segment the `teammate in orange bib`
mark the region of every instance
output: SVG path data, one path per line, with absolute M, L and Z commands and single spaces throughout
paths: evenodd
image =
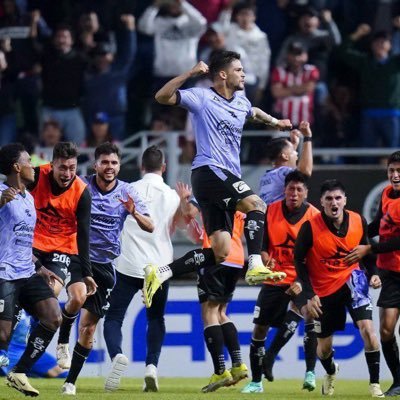
M 332 395 L 334 391 L 334 384 L 339 365 L 334 362 L 333 339 L 333 332 L 345 329 L 347 308 L 364 341 L 366 359 L 370 376 L 370 383 L 369 387 L 372 397 L 383 397 L 379 382 L 379 372 L 380 356 L 379 345 L 372 322 L 372 305 L 368 292 L 369 283 L 375 288 L 380 286 L 380 280 L 372 267 L 370 283 L 364 271 L 360 269 L 357 257 L 353 253 L 359 244 L 367 245 L 367 228 L 365 220 L 361 215 L 344 209 L 347 201 L 344 187 L 338 180 L 331 180 L 323 183 L 321 187 L 321 199 L 322 213 L 303 224 L 298 235 L 295 246 L 295 264 L 298 276 L 308 301 L 307 306 L 308 310 L 316 319 L 315 324 L 318 337 L 317 353 L 323 366 L 327 373 L 324 378 L 321 392 L 326 395 Z
M 400 366 L 398 346 L 395 333 L 399 317 L 400 301 L 400 150 L 389 155 L 387 167 L 387 176 L 390 183 L 382 192 L 380 205 L 377 214 L 368 227 L 368 234 L 370 238 L 379 235 L 379 242 L 359 249 L 360 257 L 369 252 L 377 254 L 377 265 L 380 271 L 380 277 L 382 281 L 382 287 L 377 304 L 380 308 L 380 335 L 383 354 L 393 377 L 393 383 L 385 394 L 389 396 L 400 396 Z
M 95 292 L 97 285 L 93 279 L 89 257 L 89 234 L 91 203 L 91 196 L 85 184 L 76 176 L 78 152 L 76 146 L 69 142 L 60 142 L 53 148 L 53 163 L 35 168 L 35 181 L 30 189 L 35 201 L 35 206 L 37 214 L 37 222 L 34 234 L 33 250 L 34 254 L 42 263 L 47 268 L 56 274 L 67 285 L 68 301 L 62 308 L 63 320 L 60 330 L 57 349 L 57 358 L 59 366 L 67 370 L 70 366 L 70 358 L 68 350 L 68 340 L 71 327 L 87 297 Z M 63 286 L 59 281 L 54 284 L 54 291 L 57 297 Z
M 282 347 L 288 342 L 295 332 L 298 324 L 302 319 L 299 309 L 306 311 L 305 305 L 307 301 L 300 293 L 302 288 L 296 280 L 296 274 L 293 257 L 293 252 L 296 238 L 301 225 L 319 212 L 316 208 L 306 202 L 308 191 L 307 183 L 308 177 L 296 170 L 291 172 L 285 177 L 284 186 L 284 199 L 269 205 L 267 211 L 262 255 L 264 262 L 269 262 L 274 265 L 273 270 L 281 271 L 286 274 L 286 278 L 278 283 L 265 282 L 259 293 L 254 312 L 254 325 L 250 350 L 250 355 L 252 374 L 252 381 L 241 390 L 245 393 L 259 392 L 263 390 L 262 381 L 262 371 L 269 381 L 273 380 L 272 368 L 277 355 Z M 307 364 L 307 372 L 304 387 L 309 390 L 315 389 L 316 336 L 313 329 L 314 325 L 312 318 L 306 317 L 306 323 L 307 345 L 305 349 Z M 265 340 L 270 327 L 275 327 L 279 329 L 269 347 L 265 353 Z M 296 305 L 293 310 L 288 311 L 288 304 L 293 299 Z M 312 382 L 309 375 L 313 375 Z

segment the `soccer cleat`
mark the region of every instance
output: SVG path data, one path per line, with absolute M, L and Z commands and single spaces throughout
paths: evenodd
M 376 398 L 384 398 L 385 396 L 385 395 L 382 391 L 379 383 L 370 383 L 369 386 L 369 390 L 371 394 L 371 397 Z
M 315 372 L 313 371 L 307 371 L 303 382 L 303 389 L 308 389 L 306 390 L 311 391 L 315 390 L 316 386 L 316 381 Z
M 144 269 L 144 273 L 145 273 L 143 290 L 144 302 L 147 309 L 151 306 L 153 297 L 154 295 L 161 286 L 161 283 L 157 269 L 159 268 L 153 264 L 148 264 Z
M 246 386 L 242 388 L 241 393 L 263 393 L 264 391 L 262 382 L 249 382 Z
M 63 369 L 70 369 L 71 367 L 71 357 L 69 351 L 69 345 L 67 344 L 61 344 L 61 343 L 57 345 L 56 352 L 56 357 L 58 366 Z
M 221 374 L 213 374 L 210 379 L 209 384 L 202 388 L 201 391 L 204 393 L 212 392 L 224 386 L 230 386 L 232 383 L 233 379 L 231 373 L 227 370 L 226 370 Z
M 31 385 L 25 373 L 18 373 L 11 371 L 7 374 L 6 380 L 6 384 L 10 387 L 14 388 L 22 393 L 27 396 L 35 397 L 39 395 L 39 391 L 33 387 Z
M 236 367 L 232 367 L 229 371 L 231 373 L 232 377 L 232 382 L 228 385 L 234 385 L 240 381 L 248 377 L 248 370 L 247 366 L 243 363 L 240 364 L 240 365 Z
M 120 384 L 121 377 L 126 369 L 128 365 L 128 358 L 123 354 L 119 353 L 113 358 L 111 370 L 105 381 L 105 391 L 115 391 L 119 388 Z
M 65 382 L 62 387 L 61 390 L 61 394 L 64 395 L 70 395 L 75 396 L 76 394 L 76 387 L 73 383 L 67 382 Z
M 246 282 L 250 285 L 254 285 L 263 283 L 264 281 L 271 280 L 275 282 L 283 280 L 286 276 L 286 273 L 279 271 L 280 272 L 275 272 L 264 266 L 260 265 L 247 270 L 245 278 Z
M 397 383 L 393 383 L 388 390 L 384 393 L 385 397 L 390 397 L 399 396 L 400 394 L 400 384 Z
M 146 366 L 146 368 L 144 378 L 144 382 L 143 391 L 146 392 L 158 392 L 159 388 L 158 383 L 157 372 L 157 368 L 154 364 L 150 364 Z
M 262 367 L 263 373 L 265 377 L 269 382 L 273 382 L 274 380 L 273 371 L 273 367 L 275 359 L 267 352 L 264 356 L 262 360 Z
M 322 395 L 327 395 L 332 396 L 334 393 L 334 385 L 336 378 L 336 376 L 339 370 L 339 367 L 337 363 L 334 363 L 335 367 L 335 371 L 334 374 L 325 374 L 322 385 Z
M 9 361 L 8 354 L 5 350 L 0 350 L 0 367 L 7 367 L 9 365 Z

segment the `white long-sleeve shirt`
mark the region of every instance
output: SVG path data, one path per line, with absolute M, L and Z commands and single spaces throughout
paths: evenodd
M 155 51 L 154 64 L 154 75 L 158 77 L 174 77 L 192 68 L 197 62 L 197 53 L 198 43 L 200 38 L 206 29 L 207 22 L 200 12 L 186 1 L 182 1 L 182 8 L 183 12 L 179 17 L 158 16 L 159 8 L 152 6 L 148 7 L 138 22 L 138 30 L 143 33 L 154 36 Z
M 150 263 L 158 265 L 166 265 L 173 261 L 173 248 L 171 240 L 171 229 L 173 225 L 174 217 L 180 205 L 180 200 L 178 194 L 165 183 L 160 175 L 153 173 L 146 173 L 142 179 L 131 184 L 143 200 L 147 207 L 154 224 L 155 230 L 151 233 L 143 231 L 132 216 L 128 216 L 125 222 L 121 235 L 121 254 L 116 260 L 116 269 L 121 273 L 130 276 L 140 278 L 144 278 L 144 267 Z
M 269 77 L 271 52 L 267 36 L 264 32 L 260 30 L 258 26 L 254 25 L 252 29 L 247 31 L 242 29 L 235 23 L 231 23 L 227 32 L 226 43 L 227 49 L 234 48 L 238 46 L 244 50 L 246 59 L 248 60 L 248 65 L 245 70 L 246 76 L 246 81 L 250 83 L 250 77 L 255 76 L 258 80 L 258 86 L 261 90 L 265 88 Z

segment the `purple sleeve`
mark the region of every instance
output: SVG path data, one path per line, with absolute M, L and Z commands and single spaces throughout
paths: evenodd
M 178 90 L 178 98 L 179 100 L 178 105 L 179 105 L 193 113 L 200 111 L 203 105 L 204 95 L 204 89 L 202 88 L 195 87 L 190 89 Z

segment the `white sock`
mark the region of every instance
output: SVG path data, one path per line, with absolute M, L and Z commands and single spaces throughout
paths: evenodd
M 250 270 L 257 266 L 263 266 L 263 264 L 262 259 L 260 254 L 253 254 L 248 256 L 248 269 Z
M 169 265 L 164 266 L 158 267 L 157 272 L 158 278 L 160 281 L 162 283 L 167 280 L 171 278 L 173 275 L 173 273 Z

